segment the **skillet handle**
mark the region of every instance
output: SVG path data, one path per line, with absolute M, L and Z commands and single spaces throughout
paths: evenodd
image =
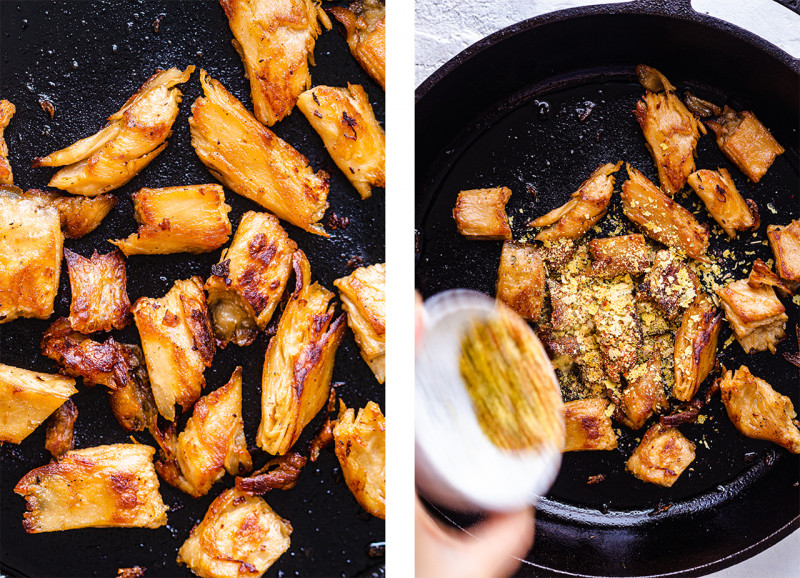
M 791 5 L 791 0 L 750 0 L 742 2 L 720 2 L 716 0 L 693 0 L 674 0 L 635 0 L 622 4 L 637 12 L 643 12 L 663 16 L 696 21 L 721 22 L 728 26 L 739 27 L 776 46 L 796 59 L 800 57 L 800 42 L 797 38 L 797 29 L 800 29 L 800 11 Z M 606 4 L 612 7 L 616 4 Z

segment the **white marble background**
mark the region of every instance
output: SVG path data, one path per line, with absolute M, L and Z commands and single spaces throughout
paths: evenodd
M 468 46 L 489 35 L 516 22 L 542 14 L 571 7 L 618 2 L 622 0 L 523 0 L 504 2 L 493 0 L 415 0 L 415 76 L 417 86 L 439 67 Z M 768 40 L 796 58 L 800 58 L 800 16 L 771 0 L 691 0 L 695 10 L 723 19 L 748 30 Z M 800 578 L 800 530 L 796 532 L 754 557 L 710 576 L 715 578 Z

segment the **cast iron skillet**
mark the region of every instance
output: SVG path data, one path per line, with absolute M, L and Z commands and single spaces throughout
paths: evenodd
M 240 59 L 231 45 L 231 31 L 218 1 L 62 2 L 0 2 L 2 73 L 0 96 L 13 102 L 18 110 L 6 132 L 16 184 L 24 188 L 45 187 L 53 169 L 30 169 L 31 160 L 94 133 L 158 67 L 197 65 L 198 70 L 183 87 L 183 101 L 167 149 L 127 185 L 115 191 L 120 203 L 96 231 L 81 240 L 65 242 L 67 247 L 88 257 L 94 248 L 103 253 L 114 248 L 105 239 L 125 237 L 136 230 L 129 194 L 140 188 L 215 182 L 191 148 L 187 120 L 192 102 L 200 95 L 199 70 L 202 66 L 250 108 L 249 89 Z M 192 573 L 176 564 L 176 552 L 213 499 L 234 480 L 227 475 L 198 501 L 162 482 L 160 491 L 170 508 L 168 526 L 157 529 L 90 529 L 34 535 L 24 533 L 21 522 L 26 503 L 11 490 L 24 473 L 50 461 L 43 447 L 43 426 L 17 447 L 7 443 L 0 451 L 0 560 L 0 574 L 39 576 L 116 576 L 117 568 L 139 565 L 147 568 L 146 576 L 184 576 Z M 269 571 L 269 575 L 353 575 L 380 571 L 381 560 L 368 556 L 368 545 L 384 538 L 384 522 L 363 513 L 344 483 L 334 453 L 327 449 L 318 463 L 306 465 L 294 490 L 267 493 L 265 500 L 293 525 L 292 546 Z M 314 278 L 331 290 L 333 280 L 350 272 L 346 262 L 357 255 L 365 265 L 384 261 L 384 194 L 378 189 L 368 201 L 362 201 L 324 149 L 322 142 L 298 110 L 273 129 L 310 159 L 312 166 L 330 173 L 329 213 L 350 217 L 349 227 L 332 231 L 330 240 L 312 235 L 284 223 L 290 235 L 308 255 Z M 134 256 L 127 260 L 128 289 L 131 302 L 142 296 L 163 296 L 175 281 L 195 274 L 206 278 L 220 251 L 202 255 Z M 207 375 L 206 393 L 226 383 L 237 364 L 244 367 L 244 427 L 251 447 L 260 418 L 260 377 L 267 340 L 263 334 L 251 347 L 219 350 Z M 49 320 L 22 319 L 0 326 L 0 362 L 53 373 L 58 367 L 38 352 L 41 335 L 54 319 L 68 314 L 70 295 L 65 266 L 53 317 Z M 313 83 L 344 86 L 347 81 L 364 85 L 379 119 L 384 117 L 383 92 L 351 57 L 338 25 L 317 39 Z M 103 388 L 90 389 L 78 384 L 76 448 L 129 440 L 110 413 Z M 384 391 L 360 357 L 350 331 L 338 351 L 333 380 L 344 384 L 338 390 L 348 406 L 362 407 L 371 399 L 383 405 Z M 244 211 L 263 209 L 226 189 L 234 229 Z M 139 342 L 134 326 L 113 334 L 120 342 Z M 302 449 L 319 427 L 321 416 L 307 427 L 297 447 Z M 56 112 L 52 121 L 36 102 L 44 96 L 53 102 Z M 257 468 L 267 460 L 262 452 L 253 453 Z M 140 442 L 153 444 L 149 434 L 135 434 Z M 158 33 L 152 23 L 161 16 Z
M 764 240 L 767 223 L 786 223 L 800 215 L 798 191 L 798 115 L 800 107 L 798 62 L 768 43 L 740 29 L 694 12 L 688 2 L 638 2 L 568 10 L 528 20 L 496 33 L 456 56 L 422 84 L 416 94 L 417 228 L 417 286 L 424 298 L 449 288 L 470 287 L 493 295 L 501 242 L 469 242 L 458 235 L 451 214 L 458 190 L 504 185 L 514 191 L 508 209 L 516 239 L 525 232 L 525 222 L 562 204 L 599 163 L 627 160 L 657 182 L 657 175 L 632 111 L 643 90 L 635 81 L 634 66 L 642 62 L 657 67 L 681 89 L 690 88 L 704 98 L 754 111 L 787 150 L 758 185 L 751 186 L 741 172 L 720 153 L 712 137 L 704 136 L 699 143 L 698 168 L 727 167 L 743 194 L 757 201 L 763 219 L 757 240 Z M 535 545 L 520 573 L 542 575 L 632 576 L 708 573 L 747 558 L 783 538 L 800 525 L 799 458 L 775 446 L 746 438 L 734 430 L 717 396 L 706 411 L 707 423 L 681 426 L 681 432 L 697 443 L 697 459 L 670 490 L 643 483 L 624 471 L 624 463 L 640 438 L 623 427 L 619 451 L 566 454 L 559 478 L 538 507 Z M 744 364 L 798 404 L 798 371 L 779 354 L 797 349 L 795 329 L 799 307 L 784 299 L 790 321 L 778 354 L 760 353 L 745 355 L 736 342 L 720 352 L 720 359 L 729 369 Z M 735 243 L 711 245 L 716 253 L 731 248 L 746 261 L 771 258 L 769 248 L 746 235 Z M 711 219 L 694 194 L 677 198 L 706 222 Z M 587 486 L 589 475 L 605 474 L 604 482 Z M 619 196 L 615 195 L 610 215 L 620 215 Z M 726 322 L 719 341 L 724 344 L 731 334 Z M 467 521 L 445 512 L 458 523 Z M 600 236 L 611 234 L 607 224 Z M 626 176 L 618 174 L 618 188 Z

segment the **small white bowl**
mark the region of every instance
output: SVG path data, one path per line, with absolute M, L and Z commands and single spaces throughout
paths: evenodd
M 499 512 L 516 510 L 536 503 L 537 498 L 547 492 L 557 475 L 561 461 L 561 447 L 555 443 L 544 443 L 528 451 L 505 451 L 494 445 L 480 428 L 470 397 L 464 385 L 459 368 L 462 338 L 473 322 L 488 319 L 498 314 L 499 306 L 495 300 L 477 291 L 459 289 L 443 292 L 429 299 L 425 305 L 426 318 L 425 333 L 417 350 L 415 369 L 415 463 L 417 489 L 427 499 L 441 506 L 464 512 L 491 511 Z M 546 375 L 560 396 L 560 390 L 554 370 L 549 366 Z M 544 349 L 533 331 L 528 327 L 542 355 L 547 359 Z

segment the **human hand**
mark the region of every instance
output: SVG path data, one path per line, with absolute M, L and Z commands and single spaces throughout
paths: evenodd
M 519 558 L 525 556 L 532 546 L 534 534 L 534 513 L 532 507 L 509 513 L 494 513 L 465 532 L 454 528 L 446 527 L 435 520 L 427 511 L 419 499 L 415 496 L 415 573 L 418 578 L 468 578 L 472 577 L 481 578 L 510 575 L 520 564 Z M 419 344 L 424 332 L 424 309 L 421 297 L 417 292 L 415 296 L 415 342 Z
M 525 556 L 532 546 L 534 534 L 534 516 L 532 507 L 515 512 L 491 514 L 483 521 L 469 528 L 467 532 L 445 527 L 432 518 L 418 498 L 415 498 L 415 575 L 419 578 L 483 578 L 510 575 L 519 567 L 520 559 Z

